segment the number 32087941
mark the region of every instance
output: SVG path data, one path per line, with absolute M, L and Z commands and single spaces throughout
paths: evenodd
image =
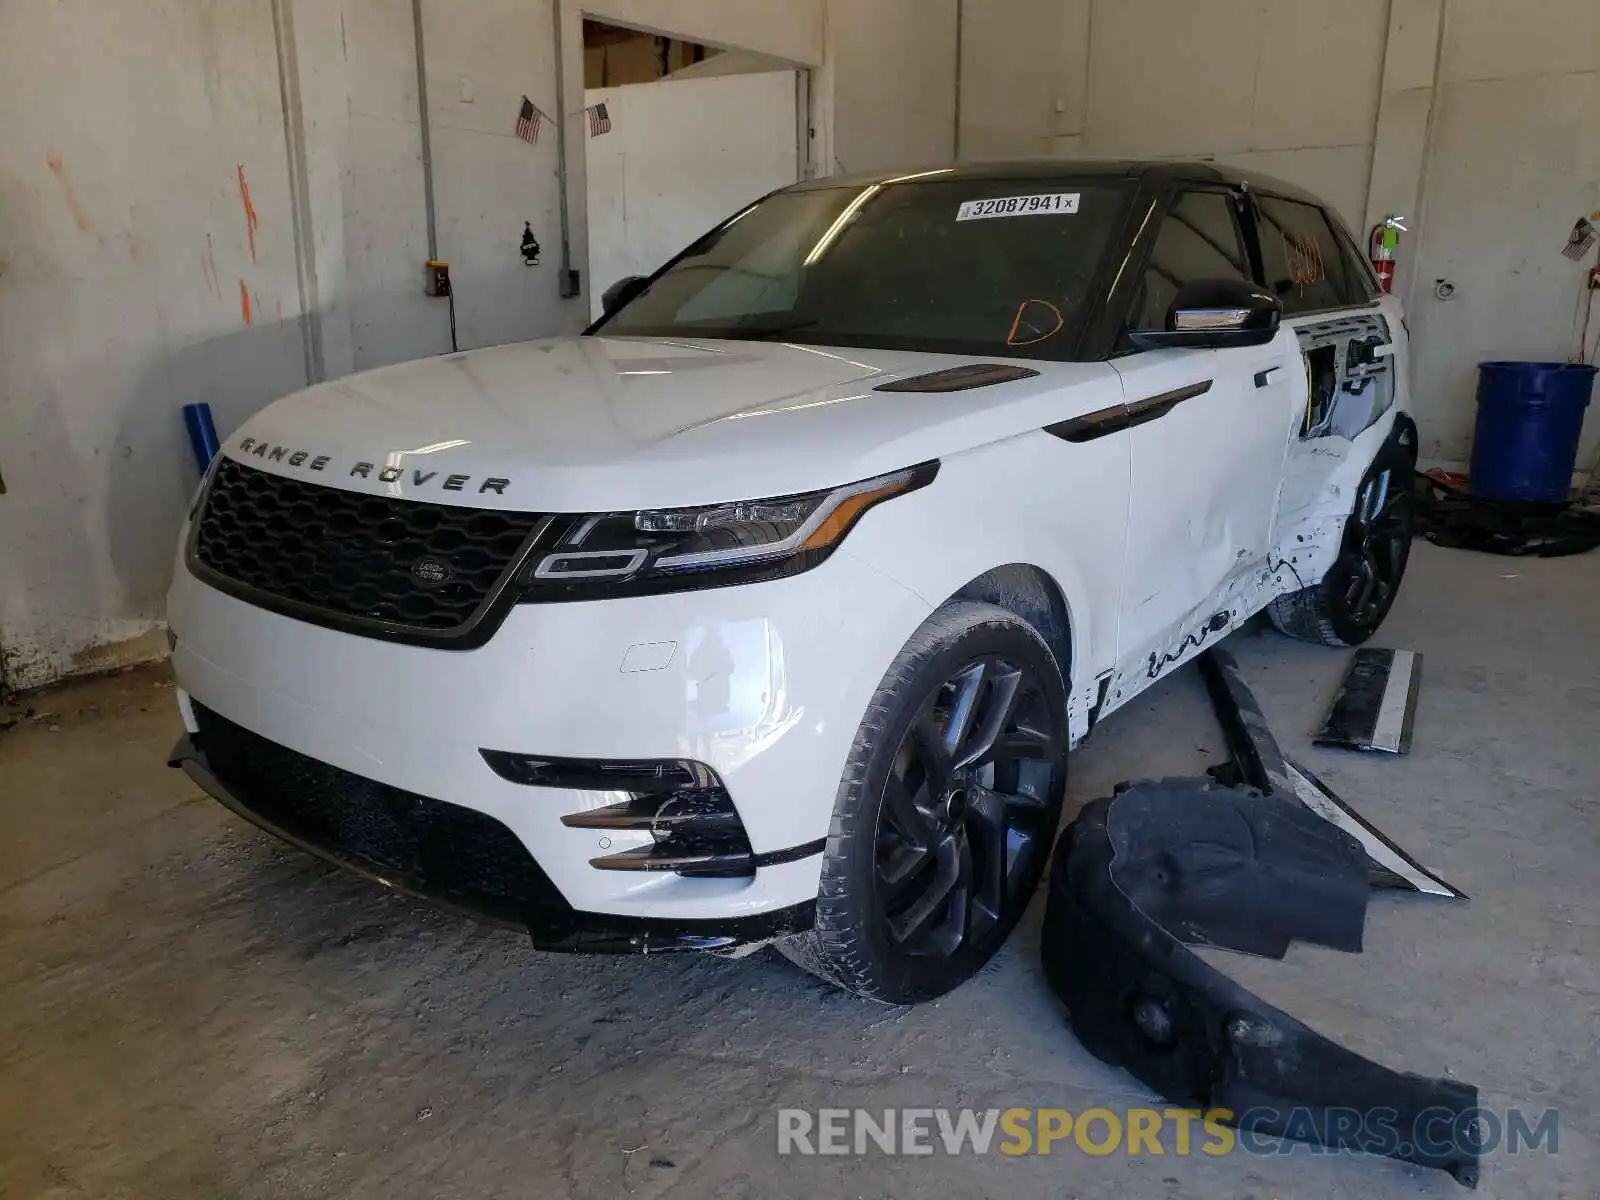
M 976 200 L 964 202 L 958 210 L 957 220 L 962 221 L 1036 215 L 1069 215 L 1079 212 L 1080 194 L 1053 194 Z

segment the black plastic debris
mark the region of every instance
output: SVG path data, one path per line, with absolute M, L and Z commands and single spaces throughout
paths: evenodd
M 1421 675 L 1422 655 L 1415 652 L 1363 647 L 1355 653 L 1323 724 L 1313 740 L 1316 745 L 1398 755 L 1410 753 Z
M 1600 513 L 1566 504 L 1488 500 L 1426 475 L 1418 476 L 1419 507 L 1419 531 L 1430 542 L 1442 547 L 1467 549 L 1507 556 L 1559 557 L 1588 552 L 1600 546 Z
M 1199 666 L 1236 770 L 1233 778 L 1221 781 L 1240 783 L 1271 794 L 1294 796 L 1294 791 L 1283 753 L 1253 693 L 1244 682 L 1236 660 L 1225 649 L 1213 648 L 1200 657 Z
M 1365 857 L 1358 845 L 1290 800 L 1199 780 L 1136 784 L 1118 796 L 1089 804 L 1063 837 L 1054 857 L 1041 947 L 1046 976 L 1068 1009 L 1073 1030 L 1089 1051 L 1177 1104 L 1230 1111 L 1238 1128 L 1334 1147 L 1376 1153 L 1447 1172 L 1469 1188 L 1478 1182 L 1481 1145 L 1472 1114 L 1479 1102 L 1475 1086 L 1394 1071 L 1345 1049 L 1245 989 L 1195 955 L 1184 942 L 1277 944 L 1285 939 L 1357 944 L 1365 909 Z M 1256 850 L 1242 854 L 1239 833 L 1248 833 Z
M 1467 899 L 1467 895 L 1424 867 L 1406 851 L 1369 822 L 1311 771 L 1290 760 L 1288 766 L 1297 799 L 1309 810 L 1348 833 L 1361 843 L 1368 859 L 1371 884 L 1375 888 L 1410 891 L 1455 900 Z
M 1225 788 L 1208 780 L 1169 779 L 1135 784 L 1115 799 L 1106 819 L 1114 856 L 1110 871 L 1115 885 L 1142 913 L 1187 944 L 1208 944 L 1280 960 L 1294 939 L 1359 953 L 1369 890 L 1364 851 L 1354 839 L 1298 804 L 1250 790 Z
M 1297 800 L 1308 809 L 1356 839 L 1367 852 L 1369 884 L 1375 888 L 1416 892 L 1453 899 L 1465 899 L 1467 895 L 1430 872 L 1307 769 L 1285 757 L 1251 689 L 1245 684 L 1235 659 L 1226 651 L 1216 647 L 1203 655 L 1198 662 L 1232 758 L 1227 764 L 1211 769 L 1212 779 L 1225 786 L 1246 786 Z M 1413 705 L 1415 697 L 1409 690 L 1405 694 Z

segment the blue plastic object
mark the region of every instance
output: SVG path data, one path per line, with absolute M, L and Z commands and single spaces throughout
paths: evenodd
M 184 421 L 199 474 L 204 475 L 219 451 L 219 442 L 209 404 L 198 403 L 184 406 L 182 410 Z
M 1597 369 L 1589 365 L 1527 362 L 1487 362 L 1480 364 L 1477 420 L 1469 486 L 1472 493 L 1488 499 L 1559 503 L 1568 499 L 1585 417 Z

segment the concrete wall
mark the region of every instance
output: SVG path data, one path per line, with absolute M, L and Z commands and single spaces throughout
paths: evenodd
M 586 91 L 586 104 L 606 103 L 615 128 L 587 147 L 589 269 L 596 286 L 589 291 L 590 316 L 599 318 L 603 291 L 627 275 L 651 274 L 711 227 L 767 193 L 797 181 L 795 71 L 669 80 Z
M 1600 209 L 1600 10 L 1593 0 L 1546 0 L 1526 6 L 1477 0 L 1448 0 L 1421 196 L 1420 237 L 1415 243 L 1410 306 L 1417 347 L 1417 401 L 1426 455 L 1461 462 L 1470 454 L 1475 410 L 1476 362 L 1486 359 L 1565 360 L 1576 348 L 1585 267 L 1559 255 L 1575 219 Z M 1600 420 L 1592 406 L 1578 465 L 1587 469 L 1600 446 Z M 1455 285 L 1450 300 L 1437 299 L 1434 288 L 1440 278 Z
M 177 411 L 184 402 L 210 401 L 224 428 L 306 379 L 284 126 L 271 9 L 252 0 L 176 5 L 156 0 L 0 5 L 0 403 L 0 627 L 5 678 L 16 687 L 162 649 L 156 628 L 177 528 L 195 480 Z
M 410 0 L 216 0 L 67 1 L 0 8 L 0 392 L 0 475 L 0 655 L 9 688 L 164 651 L 159 625 L 177 529 L 196 478 L 178 415 L 182 403 L 209 401 L 224 436 L 258 408 L 313 379 L 450 349 L 448 307 L 420 293 L 426 246 L 415 53 Z M 557 298 L 558 199 L 553 129 L 534 147 L 512 136 L 522 94 L 555 111 L 551 0 L 426 0 L 424 10 L 441 254 L 453 261 L 460 343 L 466 348 L 583 326 L 584 304 Z M 524 268 L 518 252 L 525 221 L 551 250 L 542 268 Z
M 970 158 L 1061 154 L 1169 158 L 1209 156 L 1315 187 L 1357 223 L 1364 215 L 1390 0 L 1216 0 L 983 0 L 982 10 L 970 1 L 964 28 L 962 154 Z
M 1397 286 L 1409 305 L 1418 348 L 1413 380 L 1426 457 L 1459 462 L 1470 452 L 1475 362 L 1496 356 L 1565 360 L 1575 347 L 1572 316 L 1582 298 L 1582 269 L 1557 253 L 1575 218 L 1600 208 L 1600 11 L 1594 0 L 979 0 L 968 0 L 963 39 L 961 151 L 963 158 L 1070 155 L 1211 159 L 1288 179 L 1322 194 L 1359 230 L 1396 211 L 1412 217 L 1414 234 L 1403 245 Z M 1434 299 L 1436 279 L 1455 284 L 1454 300 Z M 1600 426 L 1596 419 L 1579 463 L 1587 466 Z
M 161 618 L 177 529 L 196 480 L 178 413 L 185 402 L 211 402 L 224 437 L 264 404 L 311 381 L 449 349 L 448 307 L 420 293 L 427 239 L 411 0 L 16 0 L 0 5 L 0 493 L 0 688 L 19 689 L 164 652 Z M 818 146 L 838 143 L 855 169 L 950 156 L 953 130 L 954 0 L 836 0 L 832 35 L 820 0 L 422 0 L 440 251 L 453 264 L 460 345 L 470 347 L 582 328 L 587 300 L 559 298 L 559 194 L 554 127 L 533 147 L 512 136 L 522 95 L 556 114 L 553 3 L 561 4 L 571 156 L 568 189 L 574 266 L 586 274 L 582 22 L 583 15 L 820 68 L 812 93 Z M 524 268 L 518 251 L 525 221 L 544 244 L 543 266 Z
M 956 0 L 834 0 L 827 10 L 827 64 L 821 80 L 833 141 L 816 156 L 824 174 L 949 162 L 955 149 Z

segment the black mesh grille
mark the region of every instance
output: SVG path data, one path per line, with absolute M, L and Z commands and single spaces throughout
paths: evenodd
M 252 598 L 266 597 L 358 625 L 362 623 L 444 635 L 468 628 L 481 618 L 501 578 L 517 566 L 522 551 L 543 519 L 541 515 L 470 508 L 366 495 L 287 478 L 224 459 L 219 465 L 196 527 L 194 560 Z
M 287 834 L 343 862 L 407 889 L 496 919 L 536 928 L 546 937 L 564 936 L 574 924 L 573 910 L 509 828 L 480 812 L 387 786 L 318 761 L 270 741 L 195 703 L 194 711 L 199 730 L 195 740 L 212 772 L 244 806 Z

